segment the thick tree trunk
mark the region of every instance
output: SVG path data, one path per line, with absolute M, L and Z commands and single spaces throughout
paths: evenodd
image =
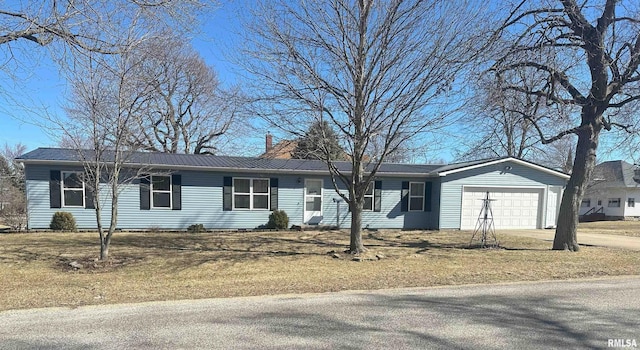
M 364 190 L 363 186 L 364 168 L 363 162 L 365 150 L 367 143 L 367 137 L 365 131 L 365 112 L 366 101 L 368 97 L 365 91 L 365 69 L 367 62 L 367 55 L 366 51 L 368 46 L 367 40 L 369 15 L 372 3 L 371 0 L 358 2 L 359 12 L 357 50 L 354 60 L 353 92 L 354 96 L 353 119 L 354 136 L 353 143 L 351 184 L 349 191 L 351 214 L 352 218 L 351 223 L 350 246 L 349 250 L 351 254 L 359 254 L 366 250 L 362 241 L 362 214 L 364 198 Z
M 350 243 L 350 247 L 349 252 L 352 254 L 358 254 L 367 251 L 363 244 L 362 237 L 362 219 L 363 203 L 358 201 L 353 201 L 351 205 L 351 212 L 352 218 L 351 222 Z
M 600 121 L 603 115 L 596 116 L 592 115 L 590 119 L 595 121 L 577 132 L 578 140 L 576 149 L 576 153 L 571 176 L 568 182 L 562 198 L 553 246 L 552 250 L 560 250 L 579 251 L 577 239 L 578 213 L 584 193 L 596 163 L 596 153 L 598 145 L 600 131 L 602 127 Z M 584 113 L 590 113 L 583 111 L 583 121 L 584 119 Z

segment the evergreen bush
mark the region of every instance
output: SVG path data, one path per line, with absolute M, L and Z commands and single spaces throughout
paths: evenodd
M 277 229 L 282 230 L 288 228 L 289 220 L 288 216 L 284 210 L 275 210 L 270 214 L 268 223 L 267 223 L 266 227 L 272 229 Z
M 206 229 L 203 224 L 192 224 L 194 225 L 190 225 L 187 229 L 187 232 L 192 233 L 201 233 L 206 232 Z
M 75 219 L 71 213 L 67 212 L 56 212 L 53 216 L 50 225 L 50 230 L 63 231 L 76 231 L 76 223 Z

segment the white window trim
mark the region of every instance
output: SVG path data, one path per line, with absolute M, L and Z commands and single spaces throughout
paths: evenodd
M 608 207 L 617 208 L 621 207 L 621 199 L 619 198 L 609 198 L 608 201 Z M 617 205 L 615 206 L 611 205 L 612 203 L 612 201 L 617 201 Z
M 82 172 L 74 171 L 61 171 L 61 178 L 60 182 L 61 190 L 61 207 L 66 208 L 83 208 L 86 206 L 85 199 L 85 184 L 84 179 L 82 179 Z M 66 205 L 65 200 L 65 191 L 79 191 L 82 190 L 82 205 Z M 78 188 L 65 188 L 64 182 L 65 174 L 78 174 L 80 179 L 82 180 L 82 189 Z
M 591 200 L 590 198 L 586 198 L 581 201 L 581 207 L 591 207 Z M 583 204 L 588 204 L 586 205 Z
M 150 181 L 150 199 L 151 209 L 162 209 L 171 210 L 173 206 L 172 187 L 172 175 L 152 175 Z M 163 207 L 156 207 L 153 194 L 155 193 L 169 193 L 169 206 L 167 207 L 161 206 Z M 155 177 L 169 177 L 169 190 L 155 190 L 153 187 L 154 182 L 153 179 Z
M 424 211 L 424 207 L 425 193 L 426 187 L 424 182 L 409 182 L 409 190 L 408 203 L 407 208 L 409 212 L 413 211 L 415 212 Z M 413 196 L 411 195 L 412 191 L 411 191 L 413 183 L 414 184 L 422 184 L 423 188 L 422 196 Z M 421 209 L 411 209 L 411 199 L 413 198 L 422 198 L 421 205 Z
M 627 206 L 630 207 L 635 207 L 635 198 L 627 198 Z
M 237 177 L 233 177 L 232 180 L 232 210 L 247 211 L 253 210 L 260 211 L 269 211 L 271 203 L 270 199 L 271 197 L 271 189 L 270 178 L 259 178 Z M 236 208 L 235 198 L 236 194 L 241 195 L 249 195 L 249 208 Z M 235 179 L 242 180 L 249 180 L 249 192 L 235 192 Z M 256 180 L 267 181 L 267 193 L 254 193 L 254 181 Z M 254 208 L 254 196 L 267 196 L 267 208 Z

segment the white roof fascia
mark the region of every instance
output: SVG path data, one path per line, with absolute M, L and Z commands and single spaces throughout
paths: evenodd
M 503 163 L 508 161 L 535 169 L 544 172 L 563 178 L 568 179 L 570 178 L 570 175 L 531 163 L 526 161 L 511 157 L 499 159 L 483 163 L 462 167 L 459 168 L 441 172 L 438 173 L 441 177 L 460 172 L 492 165 Z

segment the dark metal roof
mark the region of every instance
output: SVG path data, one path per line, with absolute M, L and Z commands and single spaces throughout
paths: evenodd
M 315 160 L 287 159 L 272 159 L 248 157 L 218 156 L 204 155 L 136 152 L 127 156 L 126 164 L 137 165 L 183 168 L 201 168 L 205 170 L 215 170 L 219 169 L 240 170 L 244 171 L 255 170 L 328 173 L 327 166 L 323 161 Z M 26 163 L 45 162 L 77 163 L 94 158 L 94 152 L 89 150 L 78 150 L 57 148 L 39 148 L 25 154 L 18 158 Z M 377 173 L 382 174 L 410 174 L 438 176 L 434 171 L 442 166 L 440 165 L 383 163 Z M 351 171 L 351 162 L 335 162 L 338 169 L 345 172 Z M 108 162 L 113 159 L 114 153 L 109 153 L 101 158 Z
M 244 172 L 264 171 L 286 173 L 328 173 L 327 165 L 323 161 L 317 160 L 285 159 L 272 159 L 266 158 L 181 154 L 176 154 L 152 152 L 135 152 L 127 155 L 126 164 L 133 166 L 146 166 L 154 168 L 175 169 L 195 169 L 223 171 L 228 170 Z M 377 174 L 390 176 L 411 175 L 432 177 L 444 175 L 443 172 L 462 170 L 467 167 L 480 166 L 485 163 L 513 159 L 521 162 L 515 158 L 506 158 L 488 159 L 450 164 L 450 165 L 382 163 Z M 45 163 L 76 164 L 96 158 L 93 150 L 80 150 L 57 148 L 39 148 L 17 158 L 25 163 Z M 352 163 L 340 161 L 333 164 L 342 172 L 350 172 Z M 107 162 L 112 160 L 115 153 L 107 151 L 101 159 Z M 528 162 L 522 161 L 529 164 L 547 169 L 562 176 L 566 175 L 549 168 Z M 370 163 L 365 169 L 367 171 L 373 167 Z
M 640 186 L 640 177 L 635 175 L 635 171 L 640 169 L 637 167 L 631 164 L 621 160 L 617 160 L 613 161 L 609 161 L 598 164 L 594 169 L 592 177 L 591 183 L 599 187 L 636 187 Z
M 449 171 L 459 169 L 488 162 L 498 160 L 495 158 L 491 159 L 486 159 L 473 161 L 469 161 L 444 165 L 440 165 L 437 170 L 439 172 Z

